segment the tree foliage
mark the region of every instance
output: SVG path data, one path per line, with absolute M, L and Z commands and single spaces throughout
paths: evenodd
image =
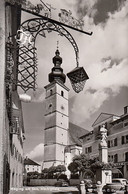
M 66 167 L 63 165 L 58 165 L 56 168 L 56 172 L 57 172 L 61 173 L 66 171 Z
M 77 173 L 78 171 L 78 167 L 79 167 L 77 163 L 75 162 L 71 162 L 68 167 L 68 170 L 73 174 Z
M 61 172 L 65 172 L 66 171 L 66 167 L 63 165 L 60 165 L 56 166 L 52 166 L 48 168 L 44 168 L 42 171 L 42 178 L 51 178 L 49 179 L 53 178 L 57 178 L 63 173 Z
M 113 164 L 111 163 L 106 163 L 108 164 L 101 162 L 100 162 L 98 157 L 92 158 L 91 158 L 84 154 L 79 154 L 81 155 L 76 155 L 73 159 L 71 163 L 69 164 L 68 168 L 72 174 L 74 174 L 78 173 L 80 174 L 78 175 L 83 177 L 83 175 L 90 172 L 90 175 L 95 173 L 96 169 L 98 168 L 109 169 L 113 167 Z

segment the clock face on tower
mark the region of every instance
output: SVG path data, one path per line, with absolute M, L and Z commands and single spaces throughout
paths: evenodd
M 61 104 L 61 109 L 64 110 L 64 106 L 62 105 Z

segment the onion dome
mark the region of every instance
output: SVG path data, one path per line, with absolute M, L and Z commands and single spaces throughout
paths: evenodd
M 49 81 L 50 83 L 56 80 L 60 81 L 61 83 L 65 83 L 66 77 L 67 76 L 63 73 L 63 69 L 61 67 L 62 62 L 62 58 L 60 57 L 60 53 L 58 49 L 57 49 L 55 53 L 55 56 L 53 58 L 54 68 L 53 66 L 52 71 L 49 75 Z
M 57 49 L 55 53 L 56 54 L 54 58 L 53 56 L 53 62 L 55 66 L 57 65 L 61 65 L 62 63 L 62 58 L 59 56 L 60 54 L 59 50 Z

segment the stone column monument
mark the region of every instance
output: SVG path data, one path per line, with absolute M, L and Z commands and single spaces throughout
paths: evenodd
M 101 162 L 108 163 L 108 154 L 107 139 L 107 129 L 105 129 L 105 125 L 103 125 L 100 129 L 100 133 L 101 137 L 99 145 L 99 161 Z
M 100 135 L 101 135 L 99 146 L 99 161 L 105 164 L 109 163 L 108 162 L 108 154 L 107 139 L 107 128 L 106 130 L 105 125 L 103 125 L 100 129 Z M 112 174 L 111 169 L 107 169 L 102 168 L 98 169 L 97 168 L 96 173 L 97 181 L 100 181 L 102 185 L 102 186 L 106 184 L 107 183 L 111 183 L 112 179 Z

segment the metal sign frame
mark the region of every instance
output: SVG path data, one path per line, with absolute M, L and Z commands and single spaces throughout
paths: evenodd
M 36 85 L 37 67 L 37 57 L 35 53 L 36 48 L 35 47 L 35 43 L 37 35 L 41 35 L 42 37 L 46 37 L 46 35 L 45 31 L 49 33 L 53 31 L 57 32 L 58 34 L 67 38 L 72 45 L 74 49 L 76 57 L 76 63 L 77 69 L 79 66 L 79 60 L 78 62 L 79 56 L 79 50 L 77 45 L 73 37 L 72 36 L 65 28 L 66 27 L 88 35 L 92 35 L 92 32 L 86 32 L 68 25 L 44 16 L 39 14 L 39 13 L 41 9 L 40 4 L 37 4 L 37 6 L 35 6 L 31 4 L 30 8 L 26 9 L 21 3 L 21 10 L 39 17 L 35 18 L 34 18 L 27 20 L 20 25 L 18 31 L 22 31 L 21 35 L 17 34 L 12 36 L 19 37 L 22 35 L 22 39 L 23 37 L 23 33 L 26 36 L 24 40 L 20 39 L 18 39 L 19 47 L 19 52 L 18 71 L 18 75 L 20 75 L 20 79 L 18 76 L 17 85 L 21 87 L 25 92 L 30 89 L 36 89 Z M 76 88 L 76 81 L 80 83 L 80 86 L 82 82 L 82 85 L 80 90 L 78 89 L 79 85 L 78 83 L 77 85 L 77 89 L 76 91 L 77 93 L 82 90 L 84 84 L 88 77 L 86 73 L 83 69 L 79 68 L 79 74 L 80 80 L 76 80 L 74 85 L 73 89 Z M 25 47 L 27 46 L 21 43 L 26 43 L 27 40 L 28 42 L 27 47 Z M 12 5 L 9 1 L 9 0 L 6 1 L 12 6 Z M 28 50 L 25 52 L 22 51 L 27 49 L 28 46 Z M 83 75 L 81 78 L 81 71 Z M 13 5 L 17 4 L 16 3 L 15 1 Z M 33 68 L 33 71 L 29 70 Z M 72 77 L 76 74 L 72 75 L 70 76 Z M 30 40 L 30 35 L 31 37 L 31 43 Z M 24 69 L 19 67 L 23 67 L 24 66 Z M 23 64 L 26 63 L 26 66 Z M 33 56 L 29 55 L 32 54 Z M 74 84 L 74 83 L 70 82 L 73 84 Z M 31 64 L 30 62 L 31 59 Z

